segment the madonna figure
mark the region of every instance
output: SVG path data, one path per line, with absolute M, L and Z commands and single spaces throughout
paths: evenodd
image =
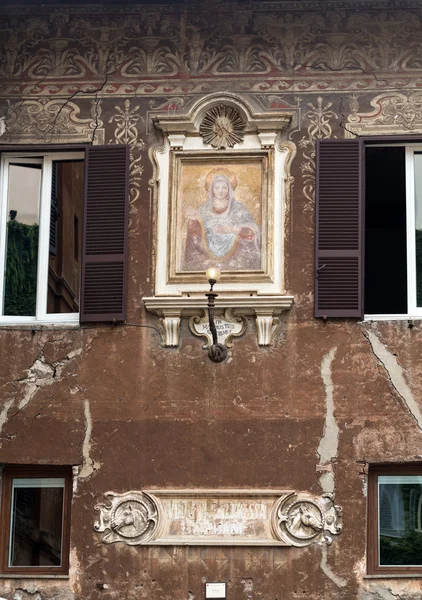
M 259 270 L 261 266 L 261 232 L 248 209 L 243 203 L 236 200 L 234 193 L 237 186 L 237 181 L 234 175 L 224 169 L 216 169 L 208 175 L 206 182 L 207 200 L 197 211 L 193 211 L 189 214 L 186 229 L 186 237 L 183 270 L 203 271 L 213 264 L 221 269 L 230 271 Z

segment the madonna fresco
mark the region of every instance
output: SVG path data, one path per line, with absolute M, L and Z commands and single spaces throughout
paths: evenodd
M 180 187 L 182 214 L 181 232 L 183 240 L 180 246 L 179 263 L 181 272 L 203 271 L 213 264 L 225 271 L 252 271 L 261 269 L 261 165 L 256 163 L 235 165 L 231 168 L 220 166 L 206 169 L 202 165 L 202 173 L 196 173 L 198 168 L 185 168 Z M 199 201 L 193 196 L 201 194 Z

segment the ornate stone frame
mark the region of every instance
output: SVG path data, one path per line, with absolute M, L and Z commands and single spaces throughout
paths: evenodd
M 228 93 L 217 93 L 198 99 L 188 111 L 152 115 L 153 125 L 163 133 L 163 143 L 152 148 L 150 154 L 154 167 L 154 177 L 152 181 L 156 213 L 155 248 L 155 296 L 142 298 L 148 310 L 157 314 L 161 319 L 164 346 L 179 346 L 180 317 L 201 315 L 206 305 L 205 293 L 209 288 L 204 276 L 203 283 L 191 281 L 171 281 L 169 277 L 169 249 L 172 171 L 176 158 L 195 154 L 205 160 L 213 156 L 227 157 L 260 155 L 265 157 L 273 176 L 270 188 L 268 212 L 272 215 L 269 237 L 271 244 L 266 261 L 271 267 L 265 274 L 236 281 L 236 276 L 218 283 L 217 314 L 231 308 L 234 315 L 256 315 L 258 340 L 260 345 L 270 345 L 282 311 L 291 309 L 294 297 L 285 295 L 284 280 L 284 218 L 290 190 L 290 165 L 295 153 L 295 147 L 292 143 L 281 139 L 281 133 L 291 121 L 292 113 L 285 111 L 265 111 L 257 105 L 255 100 Z M 225 106 L 235 108 L 245 125 L 242 140 L 231 147 L 229 143 L 218 148 L 204 141 L 200 129 L 205 115 L 215 106 Z

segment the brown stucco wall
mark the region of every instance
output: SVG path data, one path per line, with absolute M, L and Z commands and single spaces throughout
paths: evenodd
M 350 320 L 316 321 L 313 317 L 314 148 L 317 137 L 344 137 L 351 116 L 375 110 L 371 102 L 382 94 L 413 93 L 420 86 L 422 14 L 419 3 L 339 2 L 287 2 L 232 5 L 220 3 L 160 6 L 15 6 L 2 9 L 0 27 L 4 46 L 1 63 L 0 112 L 6 124 L 1 143 L 28 141 L 64 142 L 72 131 L 102 131 L 104 143 L 129 143 L 132 148 L 128 312 L 127 325 L 63 329 L 0 328 L 0 463 L 80 465 L 72 509 L 70 580 L 0 579 L 0 595 L 9 600 L 121 600 L 202 600 L 204 581 L 227 580 L 230 600 L 332 599 L 415 599 L 421 596 L 419 579 L 365 580 L 366 468 L 369 462 L 418 461 L 422 455 L 422 421 L 420 417 L 422 330 L 419 322 L 360 323 Z M 148 184 L 154 172 L 147 152 L 155 138 L 148 113 L 181 109 L 201 96 L 220 89 L 251 96 L 264 107 L 292 110 L 294 123 L 283 135 L 298 147 L 291 174 L 294 179 L 285 232 L 286 291 L 295 297 L 295 308 L 284 314 L 272 348 L 258 348 L 253 319 L 245 336 L 235 341 L 228 363 L 213 365 L 183 319 L 180 349 L 162 348 L 157 330 L 130 325 L 157 325 L 157 318 L 144 310 L 141 297 L 153 294 L 154 209 Z M 344 529 L 328 549 L 315 545 L 305 548 L 133 547 L 103 544 L 93 527 L 95 505 L 109 489 L 116 492 L 157 487 L 229 487 L 294 489 L 322 494 L 319 446 L 322 438 L 334 452 L 324 466 L 335 473 L 335 501 L 344 509 Z M 402 131 L 422 128 L 422 116 L 416 110 Z M 333 392 L 333 418 L 326 426 L 327 398 Z M 110 589 L 101 592 L 97 584 L 106 583 Z

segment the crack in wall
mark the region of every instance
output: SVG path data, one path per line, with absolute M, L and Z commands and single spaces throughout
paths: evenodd
M 79 479 L 84 479 L 89 477 L 95 473 L 101 467 L 100 463 L 94 461 L 91 457 L 91 452 L 92 446 L 91 442 L 92 430 L 92 419 L 89 400 L 85 399 L 84 404 L 85 428 L 85 432 L 82 449 L 83 461 L 82 467 L 79 473 Z
M 328 551 L 326 546 L 322 546 L 322 554 L 320 564 L 321 569 L 328 578 L 338 587 L 344 587 L 349 583 L 345 579 L 335 574 L 330 567 L 327 562 Z
M 325 392 L 326 402 L 326 411 L 323 435 L 319 443 L 317 451 L 319 462 L 316 470 L 323 471 L 319 478 L 323 492 L 328 493 L 334 493 L 335 483 L 335 477 L 332 465 L 337 457 L 338 450 L 339 428 L 334 416 L 334 404 L 332 374 L 332 364 L 337 351 L 337 347 L 333 347 L 323 358 L 320 370 Z
M 415 399 L 411 390 L 404 377 L 404 370 L 395 357 L 379 339 L 373 332 L 363 330 L 363 335 L 369 342 L 374 355 L 383 366 L 386 372 L 388 380 L 393 388 L 400 398 L 415 422 L 418 428 L 422 431 L 422 414 L 420 408 Z

